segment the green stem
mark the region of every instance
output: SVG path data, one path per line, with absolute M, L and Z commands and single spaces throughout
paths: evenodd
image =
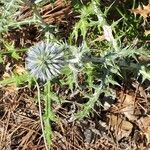
M 52 143 L 52 135 L 51 122 L 52 106 L 51 95 L 50 97 L 51 93 L 51 83 L 50 81 L 46 81 L 48 82 L 46 83 L 44 91 L 46 93 L 43 95 L 46 95 L 44 99 L 45 101 L 45 109 L 44 118 L 45 116 L 44 120 L 45 130 L 44 133 L 45 131 L 45 135 L 48 147 L 50 150 L 50 146 Z
M 37 16 L 41 22 L 44 26 L 47 26 L 47 23 L 45 23 L 38 10 L 37 11 L 37 7 L 35 3 L 32 4 L 32 9 L 33 11 Z
M 38 93 L 38 102 L 39 112 L 41 127 L 43 135 L 44 142 L 46 150 L 48 150 L 47 144 L 46 137 L 44 133 L 44 129 L 43 120 L 41 106 L 40 93 L 40 89 L 38 84 L 36 80 L 35 81 Z

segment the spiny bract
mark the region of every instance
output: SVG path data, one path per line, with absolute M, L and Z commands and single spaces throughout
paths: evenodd
M 32 75 L 38 79 L 44 81 L 52 79 L 52 77 L 56 77 L 60 72 L 60 71 L 63 67 L 65 63 L 64 59 L 64 55 L 63 46 L 60 45 L 56 43 L 50 42 L 52 43 L 47 43 L 41 42 L 39 43 L 38 43 L 34 46 L 30 48 L 27 54 L 26 63 L 26 68 L 30 71 L 31 75 Z

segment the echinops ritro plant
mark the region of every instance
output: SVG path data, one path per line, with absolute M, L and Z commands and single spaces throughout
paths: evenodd
M 26 64 L 26 68 L 28 69 L 32 76 L 33 76 L 37 79 L 39 79 L 43 81 L 49 80 L 55 77 L 59 74 L 61 69 L 63 68 L 65 64 L 64 55 L 64 50 L 63 52 L 64 47 L 63 46 L 58 44 L 54 42 L 47 43 L 43 42 L 39 42 L 41 43 L 37 43 L 35 46 L 31 47 L 27 53 Z

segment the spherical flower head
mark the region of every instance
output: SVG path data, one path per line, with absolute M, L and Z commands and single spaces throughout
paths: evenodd
M 43 81 L 49 80 L 55 77 L 59 74 L 61 69 L 63 68 L 65 64 L 64 57 L 63 46 L 60 45 L 56 43 L 47 43 L 42 42 L 38 43 L 34 46 L 30 48 L 27 54 L 26 63 L 26 67 L 34 77 Z

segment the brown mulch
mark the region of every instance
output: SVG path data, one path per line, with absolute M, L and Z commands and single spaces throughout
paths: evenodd
M 61 121 L 59 123 L 52 122 L 53 136 L 53 143 L 51 149 L 56 150 L 97 150 L 101 149 L 106 150 L 122 150 L 135 149 L 144 150 L 149 149 L 150 137 L 150 116 L 149 118 L 150 110 L 150 97 L 148 92 L 144 90 L 142 91 L 146 93 L 142 95 L 140 91 L 143 86 L 139 85 L 136 90 L 135 88 L 128 90 L 121 90 L 115 91 L 118 93 L 117 99 L 107 108 L 105 103 L 108 103 L 107 97 L 103 96 L 102 100 L 104 103 L 104 107 L 95 107 L 95 111 L 90 114 L 90 116 L 79 121 L 73 121 L 71 120 L 73 113 L 71 112 L 75 112 L 77 107 L 75 103 L 71 103 L 72 99 L 70 99 L 70 103 L 65 103 L 60 107 L 56 107 L 56 103 L 54 106 L 53 105 L 55 113 L 59 116 Z M 45 149 L 42 135 L 39 117 L 38 106 L 37 106 L 34 98 L 36 94 L 27 89 L 28 88 L 21 89 L 17 92 L 13 92 L 11 93 L 5 92 L 5 88 L 1 88 L 0 107 L 0 149 L 5 150 L 14 149 L 29 150 L 43 150 Z

